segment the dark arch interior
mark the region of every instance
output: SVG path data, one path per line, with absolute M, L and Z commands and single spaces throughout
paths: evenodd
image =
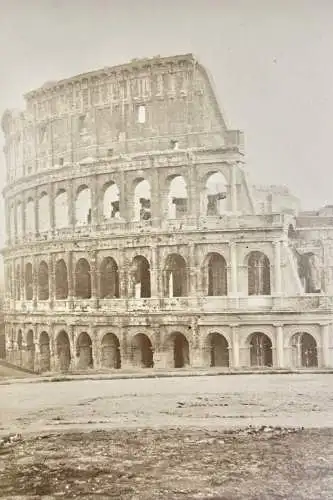
M 267 335 L 258 332 L 253 334 L 250 341 L 250 360 L 251 366 L 257 367 L 266 366 L 268 367 L 272 366 L 272 343 L 270 339 Z

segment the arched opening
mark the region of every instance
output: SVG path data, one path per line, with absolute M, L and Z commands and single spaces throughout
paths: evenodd
M 49 336 L 46 332 L 42 332 L 40 336 L 40 371 L 42 372 L 46 372 L 50 371 L 50 343 Z
M 81 226 L 86 225 L 91 223 L 92 210 L 91 209 L 91 191 L 87 186 L 83 185 L 84 186 L 80 186 L 77 192 L 75 207 L 75 220 L 77 226 Z
M 255 251 L 249 253 L 248 260 L 248 295 L 270 295 L 271 291 L 270 274 L 270 264 L 269 260 L 267 256 L 261 252 Z
M 35 232 L 35 213 L 34 202 L 32 198 L 29 198 L 26 204 L 25 209 L 25 218 L 26 234 L 29 235 L 33 235 Z
M 147 220 L 151 219 L 151 190 L 149 182 L 146 180 L 140 180 L 136 186 L 134 192 L 134 220 L 138 221 L 141 220 Z
M 187 276 L 186 263 L 183 257 L 177 254 L 172 254 L 167 257 L 164 275 L 165 279 L 165 295 L 168 297 L 183 297 L 187 295 Z
M 303 254 L 298 254 L 298 273 L 304 288 L 304 293 L 321 293 L 321 274 L 320 263 L 318 257 L 312 252 L 308 252 Z
M 71 360 L 70 343 L 68 335 L 65 331 L 61 331 L 58 335 L 56 340 L 56 344 L 58 363 L 60 371 L 64 372 L 68 371 L 70 366 Z
M 20 329 L 18 330 L 17 339 L 17 361 L 18 366 L 22 366 L 22 357 L 23 339 L 22 330 Z
M 79 336 L 77 340 L 77 350 L 76 354 L 78 358 L 77 368 L 82 369 L 93 368 L 92 342 L 90 336 L 86 332 L 82 332 Z
M 182 368 L 190 364 L 189 353 L 189 345 L 188 341 L 184 335 L 179 333 L 172 334 L 168 343 L 172 350 L 173 356 L 173 366 L 176 368 Z
M 169 189 L 168 202 L 168 219 L 180 219 L 186 216 L 188 211 L 188 199 L 187 186 L 185 181 L 182 176 L 177 176 L 172 179 Z
M 21 237 L 23 233 L 23 216 L 22 203 L 20 202 L 18 202 L 16 206 L 16 217 L 17 231 L 16 233 L 18 237 Z
M 57 194 L 54 201 L 54 206 L 55 228 L 61 228 L 68 227 L 68 197 L 67 193 L 64 189 L 60 189 Z
M 48 194 L 44 192 L 45 193 L 42 193 L 39 199 L 38 206 L 38 218 L 39 232 L 44 232 L 49 231 L 50 227 L 50 221 L 49 202 L 49 198 Z
M 318 355 L 317 342 L 313 336 L 305 332 L 301 332 L 294 335 L 291 342 L 292 348 L 292 362 L 294 367 L 299 368 L 309 368 L 318 367 Z
M 261 332 L 251 334 L 249 345 L 250 345 L 250 362 L 251 366 L 256 367 L 271 367 L 273 363 L 272 360 L 272 343 L 269 337 Z
M 288 231 L 288 238 L 292 240 L 296 239 L 297 238 L 297 234 L 292 224 L 289 224 Z
M 68 298 L 68 276 L 66 262 L 62 259 L 56 262 L 55 275 L 55 288 L 56 300 L 64 300 Z
M 135 298 L 146 298 L 151 296 L 150 266 L 148 261 L 145 257 L 141 256 L 136 256 L 133 260 L 131 270 L 131 274 L 133 286 L 133 294 Z
M 33 332 L 32 330 L 29 330 L 27 334 L 26 349 L 26 368 L 32 371 L 34 371 L 35 357 L 35 348 Z
M 102 261 L 100 269 L 100 291 L 102 299 L 107 298 L 107 299 L 114 298 L 119 298 L 119 275 L 118 268 L 117 264 L 113 258 L 107 257 Z
M 226 180 L 224 176 L 221 172 L 215 172 L 209 176 L 206 182 L 205 189 L 202 199 L 203 206 L 202 209 L 202 213 L 207 216 L 217 216 L 222 215 L 226 212 L 228 208 L 227 189 L 227 184 Z
M 142 334 L 138 334 L 134 336 L 132 343 L 132 357 L 134 366 L 138 366 L 144 368 L 151 368 L 154 366 L 153 357 L 153 352 L 152 345 L 150 339 L 146 335 Z
M 75 294 L 76 298 L 87 299 L 91 299 L 91 283 L 90 266 L 87 260 L 83 258 L 80 258 L 76 265 L 75 272 Z
M 25 266 L 25 299 L 28 300 L 33 300 L 33 279 L 32 264 L 28 262 Z
M 15 296 L 16 300 L 21 300 L 21 272 L 20 265 L 17 265 L 16 267 L 15 286 L 16 291 Z
M 207 293 L 208 296 L 223 296 L 227 295 L 227 265 L 225 260 L 223 256 L 217 253 L 213 253 L 208 256 L 207 267 L 206 271 L 207 275 L 208 288 Z
M 108 220 L 111 219 L 120 219 L 120 194 L 118 186 L 113 183 L 107 186 L 104 192 L 103 203 L 103 212 L 104 218 Z
M 41 300 L 48 300 L 49 298 L 49 276 L 48 267 L 46 263 L 47 262 L 42 261 L 39 266 L 38 273 L 38 299 Z
M 115 369 L 119 369 L 121 366 L 120 343 L 116 335 L 109 333 L 104 336 L 102 340 L 101 359 L 101 363 L 102 367 Z
M 208 343 L 210 351 L 210 367 L 229 367 L 229 348 L 228 343 L 225 337 L 218 333 L 211 333 L 208 337 Z

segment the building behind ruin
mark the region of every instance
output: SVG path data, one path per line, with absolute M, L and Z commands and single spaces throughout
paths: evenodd
M 333 225 L 333 207 L 327 207 L 318 212 L 301 213 L 298 201 L 286 188 L 249 185 L 244 167 L 243 133 L 228 128 L 207 71 L 192 55 L 136 60 L 121 66 L 106 68 L 57 82 L 50 82 L 26 95 L 25 111 L 6 111 L 1 119 L 6 141 L 7 184 L 4 190 L 7 236 L 3 251 L 6 283 L 5 315 L 7 356 L 10 361 L 36 371 L 64 371 L 90 368 L 191 367 L 332 367 Z

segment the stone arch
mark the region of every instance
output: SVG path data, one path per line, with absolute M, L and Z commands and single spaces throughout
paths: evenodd
M 50 213 L 49 200 L 49 196 L 47 192 L 43 192 L 40 196 L 38 202 L 38 222 L 39 232 L 45 232 L 50 230 Z
M 117 369 L 121 368 L 121 364 L 120 345 L 118 337 L 114 334 L 108 332 L 103 338 L 101 344 L 101 366 L 106 368 L 110 368 Z
M 40 335 L 39 345 L 40 351 L 40 371 L 42 372 L 46 372 L 50 371 L 50 358 L 51 360 L 50 351 L 50 341 L 49 336 L 47 332 L 43 331 Z
M 29 261 L 25 266 L 25 299 L 29 301 L 29 300 L 33 300 L 33 270 L 32 265 Z
M 182 297 L 187 296 L 187 272 L 186 261 L 181 255 L 177 254 L 170 254 L 166 260 L 164 271 L 164 288 L 166 297 Z
M 220 254 L 216 252 L 211 252 L 213 253 L 208 254 L 204 262 L 203 270 L 204 272 L 204 287 L 205 293 L 209 296 L 226 296 L 228 292 L 228 287 L 227 264 L 225 258 Z
M 55 226 L 57 229 L 60 228 L 68 227 L 68 195 L 66 189 L 60 189 L 57 193 L 54 202 L 54 208 Z
M 201 197 L 201 213 L 206 216 L 217 216 L 222 215 L 227 212 L 228 208 L 228 184 L 226 179 L 223 174 L 219 170 L 218 172 L 211 173 L 207 176 L 204 190 Z
M 86 225 L 91 223 L 92 210 L 91 199 L 91 191 L 87 185 L 81 185 L 77 190 L 76 194 L 75 207 L 75 225 L 80 226 Z
M 119 271 L 118 266 L 115 260 L 111 257 L 107 257 L 103 259 L 100 268 L 100 298 L 119 298 Z
M 213 367 L 217 366 L 222 367 L 229 367 L 230 360 L 229 359 L 229 345 L 227 340 L 225 336 L 217 332 L 213 332 L 208 335 L 207 340 L 207 346 L 209 350 L 210 358 L 210 366 Z
M 147 335 L 139 333 L 133 337 L 132 342 L 132 360 L 134 366 L 138 366 L 144 368 L 151 368 L 154 366 L 153 357 L 153 350 L 151 341 Z
M 253 251 L 248 254 L 247 258 L 248 278 L 248 295 L 270 295 L 271 291 L 270 263 L 268 258 L 263 252 L 258 251 Z
M 19 264 L 16 265 L 15 276 L 15 299 L 17 300 L 21 300 L 21 268 Z
M 29 198 L 26 203 L 25 208 L 25 227 L 26 231 L 25 231 L 27 235 L 31 235 L 35 233 L 36 228 L 35 227 L 35 206 L 33 198 Z
M 322 288 L 321 279 L 321 268 L 320 261 L 318 257 L 315 253 L 310 251 L 302 254 L 298 254 L 298 273 L 304 288 L 305 293 L 320 293 Z
M 82 369 L 93 368 L 92 340 L 88 333 L 82 332 L 77 339 L 76 348 L 76 355 L 78 359 L 77 368 Z
M 136 298 L 147 298 L 151 297 L 151 281 L 150 266 L 149 262 L 145 257 L 141 255 L 136 255 L 133 259 L 131 267 L 131 277 L 133 285 L 133 296 Z
M 41 261 L 39 265 L 38 272 L 38 300 L 48 300 L 49 298 L 49 272 L 47 263 L 45 261 Z
M 103 192 L 104 190 L 103 199 L 103 215 L 106 220 L 113 219 L 120 219 L 120 193 L 119 188 L 117 184 L 113 182 L 110 183 L 107 183 L 104 187 Z
M 67 266 L 64 260 L 61 259 L 56 262 L 55 271 L 55 292 L 56 300 L 64 300 L 68 298 L 68 277 Z
M 273 366 L 272 341 L 269 336 L 261 332 L 254 332 L 248 337 L 247 342 L 248 346 L 250 350 L 250 365 L 253 367 L 269 367 Z
M 288 229 L 288 237 L 289 239 L 294 240 L 297 238 L 297 234 L 293 225 L 294 224 L 289 224 Z
M 91 280 L 90 265 L 86 259 L 80 258 L 77 263 L 75 269 L 75 294 L 76 298 L 87 299 L 91 299 Z
M 292 361 L 293 367 L 298 368 L 311 368 L 318 367 L 318 349 L 316 339 L 310 334 L 306 332 L 298 332 L 291 337 Z
M 34 371 L 35 359 L 35 352 L 34 335 L 32 330 L 31 329 L 27 332 L 26 343 L 26 368 L 32 371 Z
M 70 366 L 71 360 L 71 354 L 70 343 L 68 335 L 66 331 L 62 330 L 58 334 L 56 340 L 56 350 L 58 362 L 59 370 L 63 372 L 68 371 Z
M 179 332 L 173 332 L 169 337 L 166 342 L 167 351 L 172 358 L 172 364 L 174 368 L 182 368 L 190 365 L 189 343 L 185 335 Z
M 188 214 L 188 194 L 186 181 L 182 175 L 176 175 L 171 178 L 170 181 L 168 197 L 168 219 L 180 219 L 184 217 Z
M 134 190 L 134 220 L 138 221 L 141 220 L 147 220 L 151 219 L 151 187 L 149 181 L 145 179 L 138 179 L 136 183 Z

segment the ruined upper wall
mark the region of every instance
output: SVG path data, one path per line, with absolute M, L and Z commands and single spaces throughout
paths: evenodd
M 26 110 L 22 112 L 5 111 L 2 120 L 2 126 L 6 139 L 5 152 L 7 164 L 7 178 L 10 183 L 21 177 L 57 166 L 78 162 L 86 158 L 99 159 L 122 153 L 129 154 L 151 151 L 160 151 L 177 148 L 236 146 L 242 145 L 242 135 L 237 131 L 228 131 L 209 78 L 204 68 L 191 55 L 137 60 L 127 64 L 79 75 L 69 79 L 48 83 L 39 89 L 26 94 Z
M 300 200 L 296 196 L 292 195 L 286 186 L 276 185 L 265 186 L 259 185 L 254 185 L 252 188 L 253 195 L 256 202 L 258 211 L 263 213 L 267 213 L 271 212 L 275 213 L 286 212 L 298 215 L 300 208 Z

